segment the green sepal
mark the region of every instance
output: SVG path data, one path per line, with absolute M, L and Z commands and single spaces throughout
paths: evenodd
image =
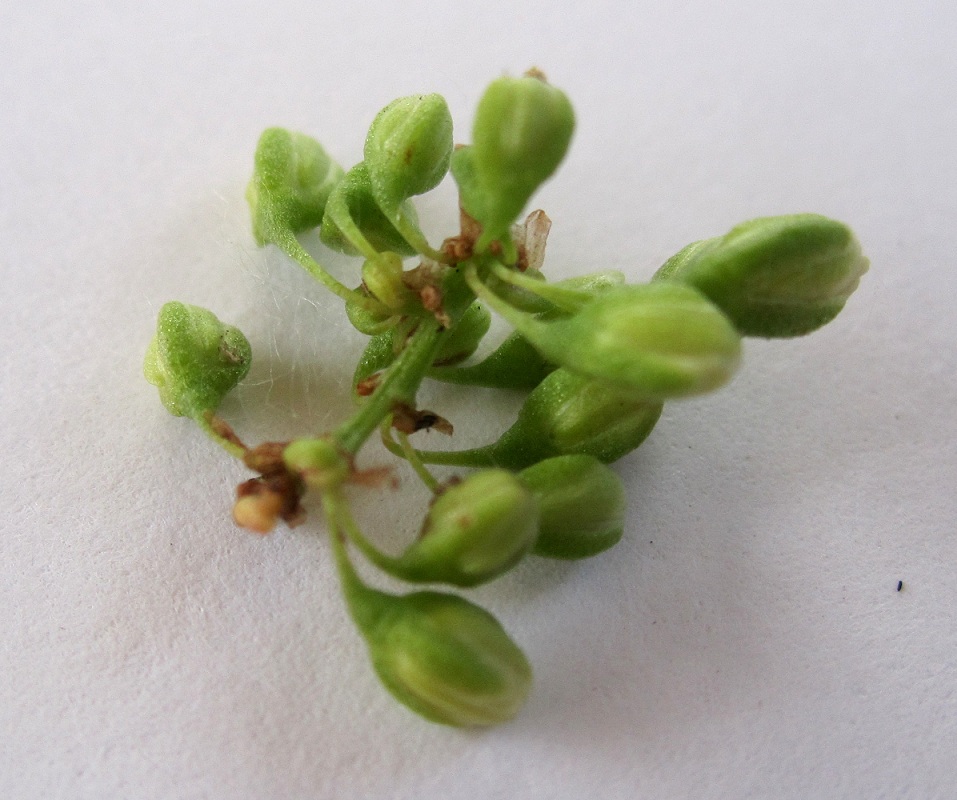
M 382 332 L 382 327 L 393 315 L 389 311 L 377 312 L 371 311 L 350 298 L 345 304 L 346 316 L 353 327 L 361 333 L 372 336 Z M 360 286 L 358 290 L 363 296 L 368 297 L 369 293 Z
M 737 226 L 724 236 L 693 243 L 668 260 L 657 272 L 654 279 L 676 281 L 695 287 L 725 312 L 742 335 L 772 338 L 805 335 L 829 322 L 838 314 L 868 268 L 868 261 L 862 254 L 860 245 L 851 230 L 843 223 L 815 214 L 797 214 L 755 219 Z
M 385 251 L 380 253 L 374 258 L 365 259 L 362 269 L 362 275 L 363 283 L 370 294 L 381 302 L 386 307 L 393 310 L 401 309 L 406 306 L 415 298 L 415 294 L 403 281 L 403 264 L 401 256 L 396 252 Z
M 251 362 L 251 349 L 248 341 L 239 329 L 222 323 L 207 309 L 174 301 L 164 304 L 159 313 L 156 333 L 149 346 L 144 361 L 144 374 L 147 380 L 158 388 L 161 400 L 171 415 L 199 418 L 217 409 L 223 398 L 248 372 Z
M 343 169 L 332 160 L 318 142 L 304 134 L 277 128 L 268 128 L 260 137 L 254 157 L 254 171 L 246 192 L 252 215 L 253 236 L 259 245 L 280 241 L 287 236 L 320 226 L 328 197 L 343 175 Z

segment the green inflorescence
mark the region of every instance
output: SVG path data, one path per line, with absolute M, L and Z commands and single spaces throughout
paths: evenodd
M 807 334 L 836 317 L 869 266 L 853 233 L 842 223 L 812 213 L 754 219 L 714 238 L 693 243 L 668 260 L 647 284 L 630 284 L 615 270 L 549 283 L 541 272 L 549 220 L 540 210 L 521 220 L 532 194 L 556 171 L 571 141 L 575 116 L 567 96 L 534 70 L 519 78 L 503 77 L 491 83 L 479 103 L 470 145 L 454 147 L 451 117 L 445 100 L 435 93 L 398 98 L 376 115 L 365 141 L 362 162 L 345 171 L 310 136 L 277 128 L 266 129 L 259 142 L 247 193 L 256 243 L 277 245 L 344 302 L 350 323 L 369 339 L 352 378 L 356 412 L 338 427 L 311 437 L 247 447 L 216 412 L 224 396 L 248 373 L 252 353 L 245 336 L 204 309 L 173 301 L 163 306 L 143 370 L 171 414 L 188 417 L 259 476 L 239 485 L 233 515 L 239 525 L 262 533 L 303 520 L 302 497 L 311 490 L 321 500 L 348 610 L 366 642 L 374 669 L 394 697 L 428 720 L 458 726 L 490 726 L 514 717 L 530 691 L 532 670 L 519 647 L 490 613 L 455 594 L 428 590 L 396 595 L 367 586 L 352 566 L 351 548 L 392 577 L 409 582 L 472 587 L 500 576 L 529 554 L 558 559 L 589 558 L 615 545 L 624 534 L 626 502 L 623 482 L 608 465 L 638 447 L 654 428 L 665 402 L 716 390 L 730 380 L 739 365 L 742 336 L 789 337 Z M 400 555 L 387 555 L 365 536 L 351 513 L 345 486 L 380 484 L 384 470 L 358 469 L 355 456 L 376 433 L 392 453 L 406 460 L 434 495 L 417 539 Z M 450 422 L 416 405 L 417 390 L 426 378 L 450 383 L 522 391 L 526 396 L 513 425 L 494 442 L 469 450 L 420 451 L 408 437 L 429 427 L 450 434 Z M 421 230 L 411 198 L 435 188 L 450 170 L 459 188 L 461 231 L 434 248 Z M 355 288 L 338 282 L 298 243 L 297 234 L 316 228 L 327 247 L 364 259 Z M 515 330 L 483 360 L 469 362 L 490 327 L 490 308 Z M 440 484 L 426 465 L 443 463 L 475 471 Z

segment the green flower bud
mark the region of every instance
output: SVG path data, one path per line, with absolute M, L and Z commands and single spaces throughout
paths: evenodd
M 349 609 L 368 645 L 372 664 L 381 681 L 394 697 L 415 712 L 434 722 L 455 726 L 488 726 L 505 722 L 516 715 L 531 689 L 532 671 L 526 657 L 493 616 L 483 609 L 457 596 L 434 592 L 418 592 L 402 596 L 387 594 L 361 585 L 353 573 L 344 580 Z
M 396 310 L 402 308 L 415 298 L 415 293 L 403 283 L 403 265 L 402 258 L 396 252 L 381 252 L 374 258 L 367 259 L 362 268 L 362 276 L 363 282 L 371 294 L 389 308 Z
M 609 385 L 563 369 L 555 369 L 528 395 L 513 426 L 507 430 L 497 442 L 476 452 L 492 463 L 510 469 L 522 469 L 547 458 L 563 455 L 590 455 L 605 463 L 611 463 L 637 448 L 649 434 L 660 416 L 662 407 L 660 403 L 650 402 L 636 395 L 619 391 Z
M 251 348 L 245 336 L 236 328 L 222 323 L 209 310 L 177 302 L 169 302 L 162 307 L 159 314 L 156 334 L 148 348 L 144 362 L 144 374 L 148 381 L 158 387 L 161 400 L 171 414 L 196 418 L 217 409 L 224 396 L 248 373 L 251 361 Z
M 306 135 L 277 128 L 270 128 L 263 132 L 259 140 L 254 160 L 254 172 L 246 193 L 252 214 L 254 238 L 260 245 L 280 239 L 289 232 L 293 234 L 316 227 L 321 223 L 328 197 L 343 174 L 342 168 L 330 158 L 319 143 Z
M 538 351 L 520 333 L 514 332 L 480 363 L 465 367 L 439 368 L 432 369 L 428 374 L 434 378 L 449 383 L 531 391 L 555 369 L 555 365 L 544 359 Z
M 349 255 L 363 254 L 370 258 L 375 252 L 391 251 L 404 255 L 412 255 L 416 252 L 383 213 L 373 197 L 369 175 L 364 163 L 360 162 L 346 173 L 330 194 L 320 230 L 320 238 L 330 248 Z M 401 204 L 401 213 L 415 225 L 417 219 L 414 207 L 408 202 Z
M 503 308 L 505 316 L 548 360 L 574 371 L 653 401 L 698 394 L 712 390 L 727 382 L 737 367 L 740 357 L 740 337 L 723 313 L 696 290 L 679 284 L 662 282 L 653 284 L 607 288 L 589 300 L 574 315 L 548 320 L 538 319 Z
M 589 557 L 608 549 L 619 541 L 623 533 L 626 504 L 625 492 L 620 479 L 613 471 L 592 456 L 572 455 L 546 459 L 522 471 L 518 477 L 537 495 L 541 508 L 538 537 L 533 548 L 534 553 L 541 556 L 564 559 L 576 559 Z
M 439 184 L 448 171 L 453 144 L 451 115 L 445 100 L 438 93 L 399 98 L 380 111 L 371 125 L 364 147 L 364 161 L 368 170 L 373 195 L 381 208 L 389 215 L 407 198 L 427 192 Z
M 869 263 L 850 229 L 841 223 L 813 213 L 755 219 L 737 226 L 724 236 L 694 243 L 674 256 L 660 268 L 655 278 L 681 282 L 695 287 L 725 312 L 742 334 L 769 338 L 805 335 L 827 323 L 837 315 L 857 286 Z
M 291 442 L 283 451 L 282 456 L 286 467 L 293 472 L 300 474 L 308 486 L 315 489 L 322 490 L 340 485 L 348 479 L 351 473 L 350 462 L 336 447 L 330 439 L 321 438 L 319 439 L 302 439 Z
M 475 351 L 491 325 L 491 314 L 487 308 L 476 300 L 467 308 L 462 317 L 445 336 L 433 364 L 445 366 L 457 364 L 471 356 Z
M 504 470 L 492 469 L 474 473 L 462 482 L 448 489 L 435 500 L 427 515 L 419 538 L 396 560 L 365 549 L 374 562 L 389 573 L 408 581 L 447 583 L 464 587 L 474 586 L 499 576 L 515 565 L 532 548 L 538 533 L 538 504 L 533 494 L 512 474 Z
M 574 127 L 574 112 L 566 95 L 539 76 L 526 76 L 520 78 L 502 77 L 490 85 L 479 102 L 473 128 L 472 164 L 475 179 L 484 197 L 479 217 L 466 208 L 483 226 L 483 234 L 478 244 L 480 250 L 495 239 L 508 240 L 510 226 L 519 216 L 533 193 L 554 172 L 566 153 Z

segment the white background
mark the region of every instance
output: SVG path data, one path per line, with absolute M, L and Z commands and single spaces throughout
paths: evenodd
M 0 739 L 0 796 L 7 798 L 924 798 L 957 796 L 957 453 L 957 273 L 954 232 L 957 221 L 957 6 L 937 2 L 791 2 L 395 3 L 253 2 L 69 3 L 5 3 L 0 16 Z M 567 163 L 536 200 L 554 220 L 546 271 L 557 277 L 613 267 L 641 281 L 678 248 L 755 216 L 811 210 L 844 220 L 856 231 L 873 265 L 839 319 L 807 340 L 747 343 L 742 372 L 720 394 L 670 405 L 647 445 L 618 464 L 630 496 L 628 533 L 616 550 L 579 565 L 533 560 L 470 596 L 491 609 L 526 650 L 536 670 L 535 691 L 515 722 L 487 732 L 462 732 L 422 722 L 380 688 L 343 608 L 321 521 L 263 538 L 237 530 L 228 518 L 234 484 L 248 475 L 185 421 L 168 416 L 139 370 L 160 304 L 173 298 L 209 307 L 247 332 L 255 350 L 254 370 L 221 410 L 252 442 L 328 429 L 350 411 L 344 388 L 362 343 L 333 301 L 274 250 L 254 247 L 243 194 L 258 133 L 276 123 L 313 134 L 345 165 L 355 162 L 373 113 L 397 95 L 437 90 L 448 98 L 460 140 L 468 141 L 473 107 L 489 79 L 537 65 L 570 94 L 580 122 Z M 486 441 L 505 426 L 516 402 L 485 393 L 430 392 L 426 398 L 457 424 L 459 443 Z M 362 516 L 386 547 L 416 528 L 424 497 L 405 479 L 403 491 L 356 493 Z M 454 228 L 454 192 L 448 184 L 419 205 L 434 242 Z M 330 257 L 330 269 L 354 283 L 356 263 Z

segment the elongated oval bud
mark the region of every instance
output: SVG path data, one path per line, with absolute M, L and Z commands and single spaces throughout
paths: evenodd
M 425 582 L 442 582 L 464 587 L 473 586 L 499 576 L 516 564 L 532 547 L 538 532 L 538 504 L 533 494 L 510 471 L 494 469 L 477 472 L 444 492 L 435 500 L 424 522 L 420 537 L 397 559 L 393 573 L 404 579 Z
M 755 219 L 737 226 L 724 236 L 693 243 L 674 256 L 660 268 L 654 279 L 677 281 L 694 286 L 724 311 L 742 334 L 769 338 L 804 335 L 827 323 L 838 314 L 868 268 L 868 262 L 852 232 L 842 223 L 814 214 L 798 214 Z
M 246 195 L 252 212 L 253 232 L 257 243 L 261 245 L 281 237 L 287 232 L 296 233 L 316 227 L 321 223 L 328 197 L 344 173 L 342 168 L 329 157 L 319 143 L 306 135 L 279 128 L 270 128 L 263 132 L 258 143 L 254 161 L 254 172 L 247 189 Z
M 144 362 L 144 373 L 147 380 L 159 389 L 161 401 L 171 414 L 196 418 L 217 408 L 226 394 L 247 374 L 251 363 L 251 348 L 246 338 L 237 328 L 224 324 L 211 312 L 203 308 L 178 302 L 168 302 L 159 312 L 156 334 L 149 346 Z
M 523 705 L 531 687 L 532 671 L 526 657 L 493 616 L 478 606 L 454 595 L 435 592 L 420 592 L 397 596 L 354 585 L 345 587 L 350 611 L 368 645 L 372 664 L 381 681 L 395 698 L 420 715 L 434 722 L 460 727 L 496 725 L 511 719 Z
M 498 440 L 486 449 L 491 462 L 509 469 L 522 469 L 546 458 L 563 455 L 590 455 L 605 463 L 613 462 L 635 449 L 646 439 L 660 416 L 662 405 L 616 389 L 606 384 L 563 369 L 555 369 L 529 394 L 521 408 L 516 422 Z
M 691 287 L 664 281 L 646 285 L 611 287 L 597 294 L 571 316 L 544 321 L 502 308 L 509 320 L 546 358 L 571 370 L 652 401 L 695 395 L 718 388 L 730 379 L 740 361 L 740 337 L 731 323 L 717 307 Z
M 626 502 L 625 493 L 620 478 L 609 468 L 593 457 L 584 455 L 571 455 L 546 459 L 522 471 L 518 477 L 537 495 L 541 508 L 538 537 L 533 548 L 535 555 L 564 559 L 576 559 L 590 557 L 610 548 L 619 541 L 623 533 Z
M 473 127 L 472 164 L 477 182 L 485 198 L 480 217 L 476 217 L 483 227 L 479 248 L 495 239 L 508 239 L 508 227 L 518 218 L 532 194 L 554 172 L 566 153 L 574 127 L 574 113 L 567 97 L 562 91 L 548 84 L 541 75 L 536 74 L 518 78 L 504 77 L 492 82 L 479 102 Z
M 381 110 L 372 123 L 364 146 L 364 160 L 369 173 L 373 195 L 381 208 L 387 212 L 397 208 L 403 200 L 428 191 L 437 186 L 448 171 L 453 144 L 451 115 L 444 99 L 436 93 L 399 98 Z

